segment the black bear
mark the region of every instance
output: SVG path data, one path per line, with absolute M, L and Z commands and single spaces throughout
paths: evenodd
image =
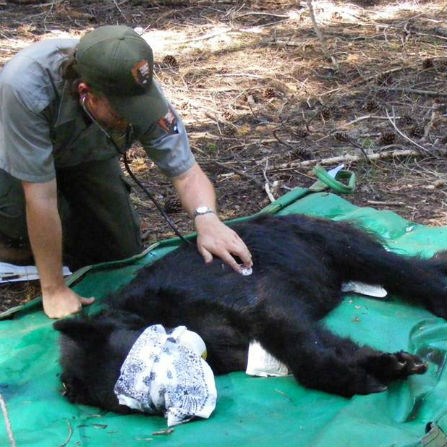
M 67 397 L 73 402 L 92 405 L 119 412 L 128 410 L 119 404 L 113 391 L 122 364 L 135 341 L 147 326 L 158 324 L 172 328 L 182 324 L 204 338 L 208 352 L 208 362 L 215 374 L 246 369 L 249 341 L 256 340 L 270 353 L 289 368 L 298 382 L 305 386 L 344 396 L 382 392 L 391 381 L 427 371 L 423 360 L 408 352 L 385 353 L 338 336 L 326 329 L 321 320 L 342 301 L 342 284 L 353 281 L 382 285 L 388 292 L 416 305 L 422 305 L 437 316 L 447 318 L 447 257 L 445 252 L 429 260 L 401 256 L 388 251 L 372 236 L 350 224 L 297 215 L 260 217 L 233 226 L 252 252 L 254 265 L 253 272 L 249 277 L 236 273 L 217 259 L 206 265 L 193 245 L 185 244 L 151 265 L 143 268 L 129 284 L 106 300 L 107 308 L 95 316 L 59 320 L 54 327 L 61 332 L 61 352 L 62 380 L 66 387 Z

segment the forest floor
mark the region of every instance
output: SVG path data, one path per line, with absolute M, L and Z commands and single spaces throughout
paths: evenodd
M 36 41 L 49 38 L 78 37 L 94 27 L 106 24 L 125 24 L 139 30 L 154 49 L 157 76 L 166 94 L 184 119 L 195 156 L 216 187 L 220 214 L 223 219 L 252 214 L 294 187 L 309 187 L 316 179 L 311 169 L 318 164 L 330 169 L 342 164 L 357 175 L 357 190 L 345 198 L 357 205 L 391 210 L 414 222 L 436 226 L 447 226 L 447 11 L 445 1 L 313 1 L 314 21 L 307 2 L 286 0 L 237 2 L 217 0 L 163 1 L 76 1 L 0 0 L 0 67 L 18 51 Z M 129 153 L 132 170 L 152 192 L 181 231 L 185 233 L 192 231 L 191 223 L 181 208 L 170 183 L 145 156 L 141 148 L 136 145 Z M 134 188 L 132 199 L 141 217 L 143 236 L 146 244 L 174 235 L 157 210 L 138 189 Z M 38 293 L 37 283 L 28 283 L 0 285 L 0 311 L 29 299 Z

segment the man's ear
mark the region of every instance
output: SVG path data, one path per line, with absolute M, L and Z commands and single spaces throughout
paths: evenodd
M 89 85 L 84 82 L 80 82 L 77 87 L 78 92 L 81 103 L 85 106 L 86 105 L 86 101 L 90 101 L 94 98 L 94 94 L 93 96 L 92 91 Z
M 68 318 L 56 321 L 53 325 L 54 328 L 66 336 L 74 340 L 87 340 L 92 341 L 108 337 L 113 328 L 112 325 L 96 320 L 97 321 L 79 318 Z
M 77 88 L 79 95 L 87 94 L 91 92 L 91 90 L 90 86 L 86 83 L 82 81 L 78 84 Z

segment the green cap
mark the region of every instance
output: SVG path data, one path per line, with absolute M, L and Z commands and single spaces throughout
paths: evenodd
M 75 54 L 76 68 L 81 77 L 92 87 L 105 95 L 119 115 L 137 128 L 140 132 L 144 132 L 148 127 L 162 118 L 168 113 L 167 102 L 153 80 L 153 55 L 152 50 L 148 43 L 131 28 L 124 26 L 107 25 L 99 27 L 83 36 L 80 40 Z

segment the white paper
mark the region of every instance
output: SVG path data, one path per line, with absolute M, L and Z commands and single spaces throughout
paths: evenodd
M 36 266 L 21 266 L 0 262 L 0 283 L 4 283 L 35 280 L 39 279 L 39 275 Z M 64 266 L 62 272 L 64 276 L 68 276 L 72 274 L 69 268 Z
M 273 376 L 275 377 L 280 376 L 285 376 L 289 374 L 288 368 L 265 350 L 258 341 L 252 341 L 249 346 L 246 374 L 256 376 L 266 377 Z
M 385 298 L 387 295 L 387 291 L 382 287 L 378 285 L 373 285 L 367 284 L 360 282 L 351 281 L 342 285 L 342 292 L 352 292 L 367 296 L 378 298 Z

